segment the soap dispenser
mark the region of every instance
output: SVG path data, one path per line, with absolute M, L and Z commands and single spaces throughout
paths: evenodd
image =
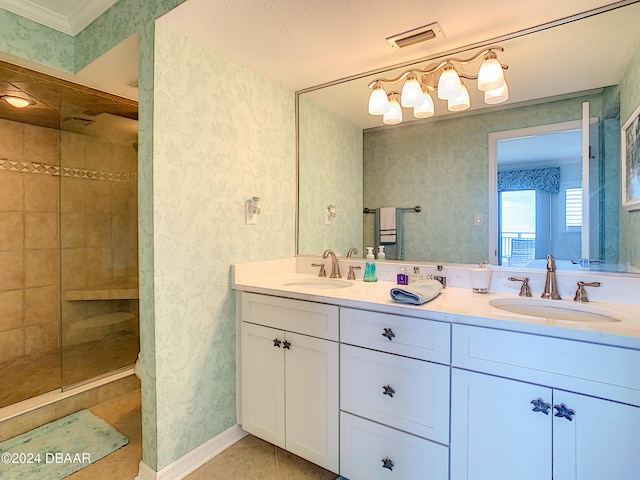
M 380 245 L 379 247 L 378 245 L 378 250 L 377 259 L 380 260 L 384 260 L 386 259 L 386 255 L 384 251 L 384 245 Z
M 366 282 L 377 282 L 378 278 L 377 277 L 375 261 L 374 260 L 373 247 L 366 247 L 367 249 L 366 262 L 364 275 L 363 280 Z

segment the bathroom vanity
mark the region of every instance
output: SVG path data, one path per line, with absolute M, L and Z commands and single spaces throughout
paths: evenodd
M 439 480 L 488 479 L 635 479 L 640 471 L 640 345 L 640 306 L 631 304 L 606 304 L 618 322 L 560 321 L 506 312 L 490 305 L 491 298 L 519 298 L 515 293 L 476 294 L 469 288 L 447 287 L 439 297 L 422 306 L 395 305 L 388 296 L 394 282 L 365 283 L 358 279 L 344 284 L 302 273 L 250 278 L 240 274 L 234 282 L 239 298 L 241 404 L 238 412 L 243 429 L 351 480 L 387 478 Z

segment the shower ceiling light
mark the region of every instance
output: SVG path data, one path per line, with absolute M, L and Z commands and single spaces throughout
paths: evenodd
M 393 79 L 376 79 L 367 86 L 372 90 L 369 101 L 369 113 L 373 115 L 383 115 L 384 124 L 396 124 L 402 122 L 402 110 L 400 106 L 407 108 L 414 108 L 414 118 L 426 118 L 435 114 L 435 110 L 430 92 L 436 91 L 439 99 L 447 101 L 449 111 L 461 111 L 470 108 L 469 92 L 460 79 L 477 80 L 479 90 L 484 92 L 485 103 L 492 105 L 504 102 L 509 99 L 508 87 L 503 73 L 508 67 L 499 62 L 495 51 L 505 51 L 501 46 L 492 46 L 467 59 L 448 58 L 437 64 L 428 65 L 423 69 L 410 69 Z M 464 73 L 460 67 L 476 62 L 482 59 L 477 76 Z M 403 82 L 399 104 L 397 98 L 398 92 L 387 92 L 384 86 L 388 86 Z
M 0 98 L 12 106 L 16 108 L 23 108 L 35 104 L 33 101 L 22 97 L 11 95 L 4 95 L 0 97 Z

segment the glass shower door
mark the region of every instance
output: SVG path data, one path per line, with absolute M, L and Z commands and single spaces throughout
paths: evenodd
M 61 232 L 62 380 L 63 388 L 87 381 L 135 364 L 139 349 L 137 267 L 137 121 L 107 113 L 91 114 L 72 105 L 64 105 L 61 117 L 61 192 L 60 196 Z

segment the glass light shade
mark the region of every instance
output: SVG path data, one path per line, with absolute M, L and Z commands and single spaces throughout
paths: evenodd
M 482 91 L 487 91 L 494 90 L 502 86 L 505 83 L 502 66 L 493 53 L 491 51 L 485 58 L 480 68 L 478 75 L 478 89 Z
M 2 99 L 6 102 L 12 106 L 16 108 L 23 108 L 31 104 L 32 103 L 28 100 L 23 98 L 11 96 L 3 96 Z
M 438 84 L 438 99 L 446 99 L 446 100 L 457 97 L 461 94 L 462 88 L 460 79 L 453 66 L 445 67 L 445 68 L 440 77 Z
M 423 90 L 423 100 L 422 104 L 414 108 L 414 118 L 428 118 L 434 115 L 435 111 L 433 99 L 427 90 Z
M 502 87 L 492 90 L 484 92 L 484 100 L 486 104 L 497 104 L 505 102 L 509 99 L 509 92 L 507 83 L 505 81 Z
M 388 124 L 397 124 L 402 122 L 402 110 L 396 98 L 392 98 L 389 102 L 389 108 L 388 112 L 383 115 L 383 123 Z
M 462 85 L 462 93 L 458 97 L 448 100 L 448 110 L 454 112 L 466 110 L 470 107 L 470 99 L 468 91 L 466 86 Z
M 372 115 L 382 115 L 386 114 L 389 110 L 389 101 L 387 95 L 385 91 L 378 82 L 373 88 L 369 100 L 368 112 Z
M 406 108 L 410 108 L 419 106 L 423 102 L 422 95 L 422 88 L 420 84 L 417 80 L 415 74 L 409 74 L 403 86 L 401 96 L 401 105 Z

